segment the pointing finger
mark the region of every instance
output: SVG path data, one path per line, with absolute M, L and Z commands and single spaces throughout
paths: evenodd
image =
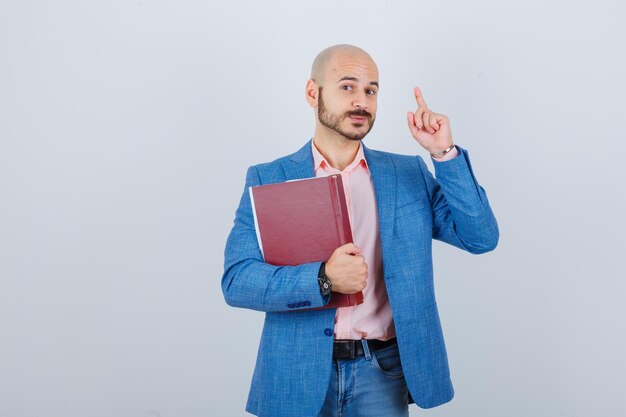
M 428 108 L 426 103 L 419 88 L 420 87 L 416 87 L 415 86 L 414 91 L 415 98 L 419 108 L 427 109 Z

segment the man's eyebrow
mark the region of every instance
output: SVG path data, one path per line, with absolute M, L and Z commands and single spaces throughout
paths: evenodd
M 357 81 L 359 80 L 355 77 L 346 76 L 337 81 L 337 83 L 348 80 L 349 81 Z M 377 81 L 373 81 L 368 84 L 373 85 L 379 87 L 379 83 Z

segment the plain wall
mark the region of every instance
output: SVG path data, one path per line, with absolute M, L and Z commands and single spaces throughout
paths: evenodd
M 579 5 L 564 1 L 311 2 L 107 1 L 1 1 L 0 6 L 0 417 L 161 417 L 243 416 L 264 314 L 226 306 L 220 287 L 224 247 L 243 188 L 246 167 L 296 151 L 313 135 L 314 115 L 303 98 L 313 56 L 330 44 L 351 43 L 365 48 L 379 64 L 381 85 L 377 122 L 363 142 L 371 148 L 429 158 L 406 127 L 406 112 L 416 108 L 411 87 L 419 85 L 430 108 L 449 117 L 455 142 L 469 150 L 475 175 L 486 190 L 500 226 L 501 242 L 494 252 L 477 256 L 434 242 L 436 291 L 456 394 L 452 402 L 426 411 L 411 405 L 411 416 L 612 417 L 626 416 L 626 309 L 624 156 L 625 58 L 626 19 L 624 1 L 604 0 Z

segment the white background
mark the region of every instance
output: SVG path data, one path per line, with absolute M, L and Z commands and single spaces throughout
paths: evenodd
M 427 157 L 406 127 L 406 111 L 416 109 L 411 87 L 419 84 L 431 109 L 449 116 L 455 141 L 469 150 L 475 174 L 487 192 L 500 226 L 501 238 L 497 251 L 476 257 L 435 241 L 436 290 L 456 394 L 453 402 L 425 411 L 411 405 L 411 415 L 502 417 L 617 417 L 626 415 L 623 394 L 626 386 L 625 227 L 624 113 L 626 109 L 625 6 L 621 0 L 602 0 L 578 5 L 564 1 L 311 2 L 107 1 L 0 1 L 0 417 L 160 417 L 243 416 L 264 314 L 226 306 L 220 289 L 224 246 L 243 187 L 247 165 L 268 161 L 299 149 L 313 134 L 314 117 L 303 96 L 312 58 L 322 49 L 335 43 L 351 43 L 365 48 L 379 64 L 381 88 L 376 126 L 364 141 L 370 148 Z

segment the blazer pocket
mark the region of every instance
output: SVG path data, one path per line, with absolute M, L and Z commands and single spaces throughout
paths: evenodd
M 416 212 L 421 210 L 430 209 L 430 206 L 425 199 L 419 199 L 412 202 L 396 208 L 396 217 L 402 217 Z

